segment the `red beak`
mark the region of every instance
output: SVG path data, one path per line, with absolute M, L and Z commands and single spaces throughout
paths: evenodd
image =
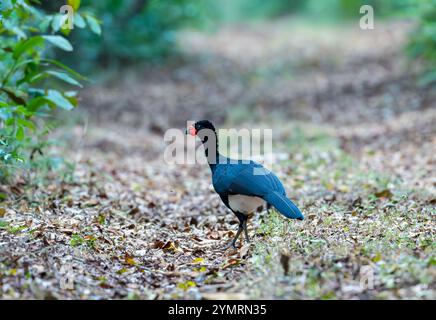
M 195 127 L 191 126 L 189 126 L 187 130 L 188 133 L 192 136 L 196 136 L 197 131 L 196 131 Z

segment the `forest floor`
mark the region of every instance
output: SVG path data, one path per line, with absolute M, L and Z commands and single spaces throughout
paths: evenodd
M 395 22 L 379 24 L 374 31 L 361 31 L 355 26 L 306 25 L 284 21 L 224 28 L 215 34 L 187 33 L 182 38 L 184 58 L 163 67 L 145 67 L 142 72 L 125 72 L 111 83 L 90 87 L 82 92 L 82 107 L 51 135 L 61 141 L 33 161 L 38 170 L 28 171 L 11 186 L 2 186 L 3 201 L 0 210 L 0 297 L 28 299 L 212 299 L 243 298 L 280 299 L 384 299 L 436 299 L 435 215 L 436 195 L 436 98 L 434 93 L 417 84 L 416 68 L 407 61 L 403 50 L 410 24 Z M 272 168 L 282 180 L 290 196 L 305 214 L 305 221 L 289 221 L 276 213 L 259 213 L 248 223 L 252 244 L 240 243 L 237 250 L 223 250 L 237 230 L 237 220 L 212 190 L 209 168 L 203 165 L 169 165 L 162 160 L 167 144 L 162 140 L 166 130 L 174 127 L 184 129 L 187 120 L 210 119 L 222 128 L 273 128 L 274 153 L 280 156 Z

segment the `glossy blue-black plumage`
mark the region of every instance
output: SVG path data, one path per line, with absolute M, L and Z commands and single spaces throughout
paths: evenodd
M 218 163 L 210 165 L 212 172 L 212 180 L 215 191 L 219 194 L 224 203 L 229 207 L 228 200 L 228 195 L 242 195 L 259 197 L 263 199 L 269 204 L 273 206 L 283 215 L 288 218 L 295 219 L 304 219 L 303 215 L 293 202 L 287 198 L 285 190 L 281 182 L 275 174 L 265 168 L 261 164 L 251 161 L 233 160 L 220 155 L 218 159 Z

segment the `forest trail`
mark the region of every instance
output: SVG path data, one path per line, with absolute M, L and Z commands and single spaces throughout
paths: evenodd
M 86 89 L 82 94 L 82 105 L 90 117 L 76 116 L 69 128 L 53 132 L 64 143 L 51 151 L 63 154 L 74 167 L 65 166 L 61 183 L 59 173 L 49 172 L 45 178 L 30 173 L 2 192 L 10 196 L 0 214 L 0 279 L 2 298 L 157 299 L 180 298 L 196 299 L 209 298 L 435 298 L 435 198 L 436 111 L 434 94 L 417 84 L 414 67 L 404 57 L 403 49 L 410 26 L 404 23 L 384 23 L 369 33 L 356 27 L 311 26 L 284 22 L 228 27 L 214 34 L 186 33 L 181 40 L 184 58 L 164 67 L 148 67 L 140 74 L 126 71 L 124 78 L 105 85 Z M 165 130 L 175 127 L 184 129 L 187 120 L 210 119 L 221 127 L 273 128 L 275 151 L 287 155 L 272 167 L 307 218 L 304 222 L 286 221 L 275 213 L 268 217 L 266 213 L 258 214 L 248 226 L 255 243 L 232 252 L 222 250 L 237 230 L 237 221 L 212 190 L 208 166 L 197 165 L 168 165 L 163 162 Z M 370 267 L 374 280 L 370 289 L 361 287 L 362 267 Z

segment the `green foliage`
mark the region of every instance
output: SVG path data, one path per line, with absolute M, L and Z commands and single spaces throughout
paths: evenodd
M 420 13 L 419 25 L 416 31 L 412 33 L 412 38 L 408 50 L 412 57 L 422 60 L 427 71 L 422 79 L 422 85 L 436 84 L 436 5 L 436 0 L 426 0 L 428 1 L 423 1 Z
M 47 132 L 43 119 L 48 117 L 53 109 L 59 108 L 67 110 L 73 109 L 77 104 L 76 93 L 73 89 L 81 86 L 78 80 L 85 80 L 82 76 L 58 61 L 48 58 L 48 51 L 56 49 L 60 49 L 66 52 L 74 50 L 72 46 L 65 37 L 56 33 L 69 34 L 71 30 L 64 28 L 66 15 L 58 13 L 50 15 L 46 14 L 38 7 L 25 0 L 5 0 L 0 3 L 0 169 L 0 178 L 4 179 L 11 168 L 24 161 L 23 149 L 30 151 L 36 145 L 41 132 Z M 81 2 L 77 0 L 71 0 L 67 2 L 74 7 L 78 8 Z M 84 13 L 83 16 L 95 20 L 90 13 Z M 76 12 L 76 19 L 82 15 Z
M 386 16 L 399 13 L 408 10 L 420 2 L 419 0 L 325 0 L 321 1 L 317 0 L 271 0 L 267 1 L 257 0 L 224 0 L 219 2 L 206 0 L 208 8 L 213 7 L 213 19 L 220 21 L 237 21 L 251 19 L 268 19 L 290 14 L 295 14 L 304 15 L 310 17 L 316 17 L 316 20 L 332 20 L 354 18 L 360 17 L 360 7 L 364 5 L 372 5 L 377 16 Z
M 416 5 L 417 0 L 336 0 L 329 0 L 325 2 L 335 2 L 338 8 L 337 9 L 340 16 L 347 17 L 356 17 L 360 16 L 360 8 L 364 5 L 370 5 L 374 8 L 374 12 L 378 17 L 382 16 L 386 16 L 393 15 L 400 13 L 406 10 L 410 10 L 411 7 Z
M 170 1 L 152 0 L 114 0 L 100 1 L 82 0 L 81 6 L 101 18 L 102 28 L 92 15 L 82 15 L 77 17 L 75 24 L 76 30 L 69 38 L 76 48 L 74 54 L 61 54 L 58 58 L 72 63 L 81 70 L 88 70 L 96 66 L 109 67 L 124 67 L 127 63 L 150 62 L 154 63 L 163 61 L 177 53 L 177 32 L 182 28 L 189 27 L 204 28 L 215 27 L 221 24 L 250 20 L 269 19 L 291 14 L 305 15 L 309 19 L 316 21 L 325 20 L 356 19 L 360 17 L 359 9 L 362 5 L 367 4 L 373 5 L 377 16 L 384 16 L 407 10 L 412 6 L 416 5 L 417 0 L 299 0 L 224 0 L 220 1 L 210 0 L 174 0 Z M 53 1 L 43 3 L 44 10 L 48 13 L 58 10 L 62 0 Z M 94 34 L 80 30 L 86 25 L 90 27 Z
M 206 1 L 209 12 L 213 12 L 212 19 L 221 22 L 229 22 L 250 19 L 260 19 L 277 17 L 296 12 L 305 8 L 307 1 L 305 0 L 271 0 L 267 1 L 259 0 L 223 0 L 221 1 Z
M 70 245 L 74 247 L 80 246 L 81 245 L 85 242 L 84 238 L 77 234 L 73 234 L 70 241 Z
M 205 0 L 174 0 L 170 1 L 150 0 L 115 0 L 99 1 L 83 0 L 82 6 L 88 8 L 102 19 L 102 33 L 101 37 L 79 30 L 72 35 L 71 41 L 78 44 L 75 56 L 67 55 L 63 56 L 65 60 L 72 61 L 82 70 L 87 70 L 97 63 L 105 67 L 123 66 L 127 62 L 136 62 L 140 60 L 144 62 L 159 62 L 176 52 L 176 31 L 180 28 L 186 26 L 197 26 L 204 16 L 202 13 Z M 89 18 L 86 22 L 95 33 L 99 34 L 99 24 Z

